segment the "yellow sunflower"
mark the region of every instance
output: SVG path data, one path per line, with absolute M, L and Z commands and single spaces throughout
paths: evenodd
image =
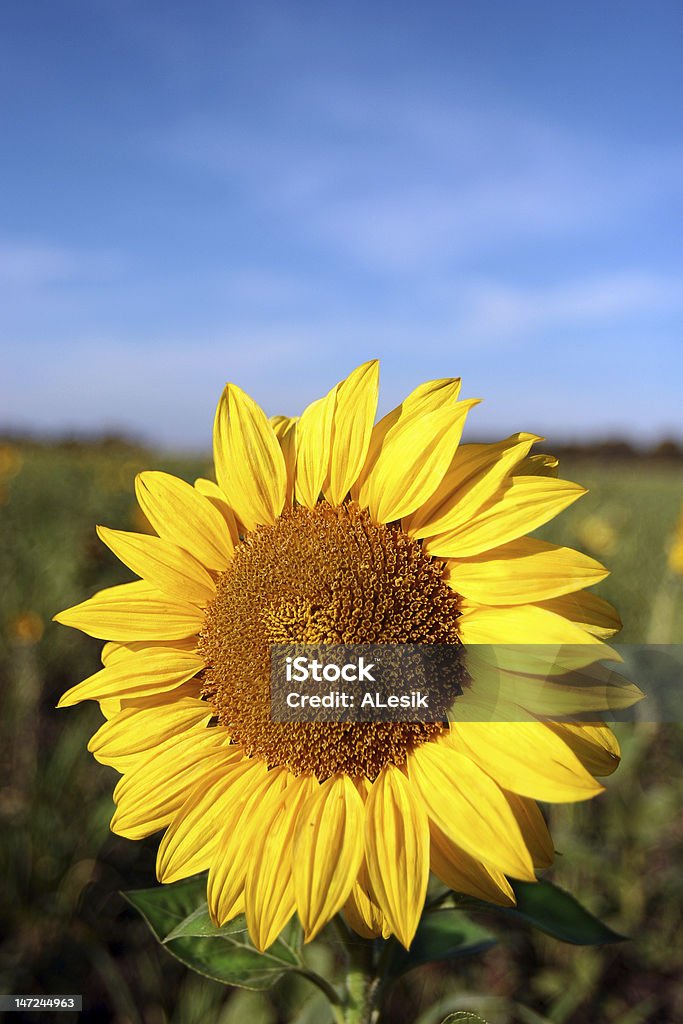
M 465 418 L 477 401 L 459 401 L 459 378 L 423 383 L 377 424 L 378 363 L 364 363 L 296 419 L 268 417 L 238 386 L 227 384 L 216 412 L 214 439 L 216 483 L 200 478 L 194 486 L 162 472 L 142 472 L 135 481 L 139 504 L 158 537 L 98 528 L 100 539 L 141 579 L 107 589 L 55 618 L 104 641 L 103 669 L 65 693 L 59 706 L 97 699 L 107 720 L 88 744 L 96 759 L 120 771 L 112 831 L 135 840 L 165 829 L 158 853 L 157 878 L 168 883 L 208 869 L 208 906 L 217 925 L 243 912 L 254 944 L 265 950 L 296 912 L 308 941 L 339 911 L 362 937 L 394 935 L 409 947 L 422 911 L 430 870 L 447 886 L 501 905 L 515 903 L 508 877 L 530 881 L 553 860 L 553 843 L 536 801 L 579 801 L 602 791 L 595 777 L 613 772 L 620 758 L 615 738 L 602 724 L 550 724 L 533 717 L 515 723 L 476 721 L 476 684 L 455 701 L 453 722 L 279 723 L 270 719 L 270 645 L 285 643 L 507 644 L 594 645 L 597 658 L 621 623 L 610 605 L 582 589 L 604 579 L 607 570 L 584 554 L 526 536 L 583 495 L 582 487 L 556 478 L 557 459 L 529 453 L 537 437 L 523 432 L 493 444 L 460 444 Z

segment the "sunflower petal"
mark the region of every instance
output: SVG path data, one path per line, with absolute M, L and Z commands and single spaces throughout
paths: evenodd
M 541 439 L 536 434 L 518 433 L 497 444 L 467 445 L 457 451 L 440 485 L 427 501 L 402 523 L 403 528 L 411 537 L 420 538 L 455 530 L 467 524 L 478 510 L 495 496 L 504 480 L 512 470 L 529 451 L 533 443 Z
M 543 453 L 536 454 L 527 456 L 513 471 L 513 475 L 537 475 L 553 477 L 558 477 L 559 459 L 554 455 Z
M 512 605 L 539 602 L 595 584 L 608 576 L 608 571 L 599 562 L 573 549 L 552 544 L 530 537 L 521 537 L 485 553 L 460 560 L 452 559 L 448 561 L 444 578 L 456 592 L 475 601 L 490 605 Z
M 193 730 L 182 737 L 172 736 L 157 747 L 129 773 L 121 778 L 114 790 L 114 798 L 117 808 L 110 824 L 111 831 L 130 839 L 141 839 L 168 825 L 187 797 L 188 792 L 216 762 L 224 761 L 226 754 L 226 738 L 222 729 Z
M 284 457 L 272 427 L 262 409 L 244 392 L 234 384 L 227 383 L 217 409 L 214 426 L 214 456 L 217 481 L 239 519 L 249 531 L 261 524 L 271 524 L 283 510 L 287 486 L 287 475 Z
M 343 910 L 344 916 L 350 927 L 363 938 L 390 937 L 391 929 L 374 896 L 367 874 L 367 866 L 365 858 L 359 870 L 359 879 L 353 886 Z
M 100 727 L 88 743 L 88 749 L 99 762 L 116 767 L 119 758 L 140 759 L 148 752 L 173 736 L 183 735 L 194 727 L 208 724 L 213 712 L 206 702 L 194 697 L 184 697 L 166 705 L 158 705 L 143 709 L 133 708 L 126 709 Z
M 233 546 L 238 543 L 240 530 L 234 512 L 228 503 L 225 495 L 214 481 L 204 478 L 197 478 L 194 483 L 195 489 L 202 495 L 207 498 L 222 516 L 226 522 Z
M 339 775 L 331 777 L 318 787 L 307 802 L 299 818 L 294 846 L 293 875 L 297 909 L 304 928 L 305 941 L 310 941 L 320 930 L 344 905 L 355 882 L 363 855 L 364 808 L 362 799 L 350 778 Z
M 451 732 L 462 755 L 474 762 L 503 788 L 523 796 L 548 802 L 574 802 L 590 798 L 602 792 L 604 788 L 593 778 L 567 744 L 543 722 L 488 723 L 468 722 L 461 725 L 456 723 L 451 726 Z
M 605 600 L 590 592 L 583 591 L 576 593 L 571 593 L 538 602 L 538 606 L 551 612 L 567 618 L 595 636 L 604 639 L 611 637 L 622 628 L 622 622 L 615 608 Z
M 157 855 L 157 879 L 163 883 L 173 882 L 209 868 L 219 851 L 219 839 L 225 827 L 226 820 L 230 820 L 234 812 L 234 805 L 244 798 L 247 772 L 251 783 L 266 776 L 253 772 L 253 763 L 243 756 L 239 748 L 227 747 L 224 759 L 216 761 L 189 792 L 187 797 L 164 834 Z
M 552 839 L 546 823 L 536 801 L 519 795 L 510 791 L 505 791 L 506 798 L 516 818 L 527 846 L 530 851 L 535 867 L 541 871 L 553 865 L 555 852 Z
M 196 634 L 203 624 L 204 614 L 198 607 L 186 602 L 173 601 L 142 580 L 101 590 L 89 599 L 54 616 L 54 620 L 62 624 L 76 628 L 89 635 L 100 639 L 131 640 L 171 640 L 187 638 Z
M 129 641 L 124 643 L 113 641 L 109 641 L 104 644 L 101 653 L 101 661 L 104 666 L 110 666 L 144 650 L 152 651 L 162 648 L 190 652 L 194 652 L 196 648 L 196 637 L 189 637 L 178 640 L 170 641 Z
M 216 590 L 213 580 L 205 568 L 188 553 L 171 542 L 158 537 L 120 531 L 98 526 L 97 534 L 116 556 L 136 574 L 175 600 L 184 601 L 203 606 L 215 596 Z
M 286 770 L 277 768 L 267 772 L 264 763 L 257 761 L 252 764 L 251 770 L 242 777 L 223 830 L 219 838 L 215 857 L 210 867 L 207 886 L 207 897 L 210 914 L 214 923 L 220 926 L 240 912 L 244 902 L 244 891 L 247 869 L 254 845 L 267 833 L 280 807 L 283 790 L 286 784 Z
M 463 612 L 458 622 L 460 637 L 465 645 L 483 644 L 488 645 L 573 645 L 579 648 L 594 646 L 601 648 L 595 655 L 605 659 L 612 653 L 609 648 L 579 625 L 549 609 L 535 604 L 491 607 L 479 606 L 467 601 L 462 601 Z
M 430 819 L 458 846 L 474 857 L 510 876 L 533 881 L 535 876 L 530 855 L 509 804 L 496 782 L 469 757 L 444 743 L 429 742 L 413 751 L 408 761 L 409 777 L 420 793 Z
M 390 431 L 407 417 L 433 412 L 440 408 L 452 407 L 456 402 L 461 386 L 461 378 L 446 378 L 427 382 L 419 386 L 398 406 L 381 419 L 372 430 L 368 452 L 359 477 L 351 488 L 351 497 L 365 508 L 368 504 L 368 480 L 382 451 L 385 439 Z
M 128 658 L 112 663 L 65 692 L 56 707 L 71 706 L 83 700 L 103 700 L 109 698 L 122 699 L 126 697 L 149 695 L 173 689 L 195 676 L 205 665 L 204 659 L 198 654 L 170 649 L 158 648 L 140 652 Z
M 287 477 L 287 484 L 285 504 L 289 507 L 293 501 L 296 465 L 296 438 L 298 417 L 292 418 L 281 416 L 271 417 L 270 422 L 283 454 L 285 462 Z
M 336 397 L 334 388 L 324 397 L 313 402 L 305 409 L 298 422 L 296 434 L 296 446 L 295 495 L 297 502 L 312 509 L 317 503 L 327 476 L 329 466 L 332 425 Z
M 368 478 L 366 486 L 367 506 L 374 520 L 382 523 L 397 520 L 407 516 L 427 500 L 438 486 L 450 464 L 461 437 L 467 413 L 480 400 L 467 400 L 423 414 L 406 415 L 386 434 L 382 449 Z
M 497 498 L 493 499 L 473 516 L 470 521 L 456 529 L 427 539 L 423 547 L 432 556 L 442 558 L 462 558 L 476 555 L 533 531 L 554 517 L 584 494 L 586 490 L 578 485 L 565 480 L 536 476 L 511 477 Z
M 166 473 L 155 471 L 146 471 L 136 477 L 136 492 L 139 503 L 145 515 L 160 537 L 183 548 L 209 569 L 224 570 L 231 563 L 233 542 L 223 516 L 206 497 L 186 482 Z
M 330 443 L 329 480 L 325 493 L 326 498 L 334 505 L 341 503 L 360 474 L 368 452 L 378 400 L 379 374 L 379 360 L 371 360 L 361 365 L 337 386 Z
M 392 931 L 406 948 L 410 946 L 423 910 L 429 871 L 429 837 L 428 820 L 421 802 L 415 795 L 405 775 L 393 765 L 387 765 L 373 784 L 366 805 L 365 849 L 369 876 L 380 906 L 390 924 Z
M 585 723 L 553 722 L 547 724 L 571 749 L 587 770 L 593 775 L 602 777 L 612 774 L 619 765 L 621 754 L 619 744 L 615 735 L 608 727 L 601 724 Z
M 516 902 L 512 888 L 502 872 L 487 866 L 467 853 L 453 842 L 434 822 L 430 822 L 430 834 L 431 838 L 430 859 L 431 870 L 443 883 L 456 892 L 467 894 L 494 904 L 512 906 Z
M 279 808 L 267 830 L 262 831 L 251 851 L 245 881 L 245 913 L 250 936 L 257 949 L 262 952 L 276 939 L 295 911 L 295 899 L 292 881 L 292 846 L 302 808 L 316 783 L 311 776 L 288 777 L 286 788 L 281 798 Z

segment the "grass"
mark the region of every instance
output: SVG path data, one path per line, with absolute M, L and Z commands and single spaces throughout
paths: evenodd
M 100 643 L 51 623 L 52 614 L 100 589 L 130 578 L 94 536 L 96 522 L 127 530 L 144 528 L 133 499 L 133 475 L 142 468 L 165 468 L 189 480 L 209 470 L 201 461 L 161 460 L 133 448 L 0 446 L 0 765 L 0 992 L 83 993 L 85 1010 L 79 1021 L 124 1024 L 176 1024 L 290 1021 L 307 990 L 303 981 L 283 985 L 267 996 L 226 990 L 189 973 L 160 950 L 118 893 L 153 883 L 156 839 L 134 844 L 108 833 L 116 773 L 94 762 L 84 748 L 101 718 L 92 705 L 56 712 L 54 706 L 61 691 L 98 669 Z M 437 1022 L 454 1008 L 478 1010 L 494 1024 L 672 1023 L 683 1018 L 683 957 L 679 951 L 683 879 L 680 873 L 683 833 L 682 727 L 642 724 L 619 726 L 625 760 L 603 796 L 590 803 L 548 809 L 559 857 L 552 876 L 631 941 L 602 949 L 577 949 L 507 925 L 495 950 L 455 973 L 447 964 L 414 972 L 396 989 L 387 1020 Z M 563 475 L 589 487 L 590 493 L 541 533 L 545 537 L 581 548 L 608 563 L 613 573 L 597 590 L 619 607 L 624 623 L 621 641 L 683 643 L 683 581 L 668 574 L 667 549 L 683 496 L 680 470 L 636 461 L 602 465 L 590 460 L 562 466 Z M 325 1021 L 314 1002 L 296 1018 L 300 1024 Z

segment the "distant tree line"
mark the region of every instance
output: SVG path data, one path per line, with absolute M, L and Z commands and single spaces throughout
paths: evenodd
M 582 458 L 601 460 L 642 460 L 683 461 L 683 440 L 672 437 L 663 438 L 647 446 L 637 446 L 627 439 L 619 437 L 609 437 L 592 440 L 546 440 L 538 447 L 559 457 Z M 92 452 L 113 453 L 151 453 L 155 450 L 152 444 L 124 433 L 110 432 L 95 434 L 78 433 L 48 437 L 17 432 L 10 430 L 0 430 L 0 444 L 10 444 L 18 447 L 51 449 L 64 451 L 86 449 Z M 479 443 L 492 439 L 476 438 Z

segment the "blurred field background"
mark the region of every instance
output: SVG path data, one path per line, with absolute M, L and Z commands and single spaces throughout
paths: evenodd
M 53 708 L 61 691 L 98 669 L 100 642 L 51 623 L 51 615 L 100 589 L 131 578 L 95 536 L 95 523 L 136 530 L 146 529 L 133 497 L 133 475 L 144 468 L 163 468 L 189 480 L 210 473 L 208 462 L 160 456 L 113 439 L 99 443 L 33 444 L 13 441 L 0 444 L 0 702 L 0 836 L 0 991 L 10 993 L 83 993 L 83 1024 L 227 1024 L 326 1023 L 319 1004 L 306 1005 L 307 982 L 288 982 L 265 995 L 229 990 L 186 971 L 157 945 L 144 924 L 125 903 L 118 890 L 152 886 L 157 837 L 137 844 L 109 834 L 115 772 L 96 763 L 84 748 L 101 719 L 91 703 L 61 711 Z M 642 724 L 619 726 L 624 762 L 607 784 L 609 792 L 591 803 L 550 808 L 549 815 L 559 857 L 550 877 L 577 895 L 586 906 L 632 940 L 608 948 L 578 949 L 492 918 L 501 942 L 481 959 L 458 966 L 439 965 L 414 971 L 397 987 L 386 1020 L 435 1024 L 453 1008 L 476 1009 L 494 1024 L 634 1024 L 683 1022 L 683 951 L 681 945 L 683 825 L 683 726 Z M 683 463 L 674 457 L 628 458 L 614 453 L 588 459 L 575 453 L 561 462 L 561 475 L 585 484 L 591 492 L 544 531 L 544 536 L 578 547 L 608 563 L 613 573 L 598 589 L 623 614 L 623 642 L 683 642 L 683 579 L 669 569 L 667 555 L 683 499 Z

